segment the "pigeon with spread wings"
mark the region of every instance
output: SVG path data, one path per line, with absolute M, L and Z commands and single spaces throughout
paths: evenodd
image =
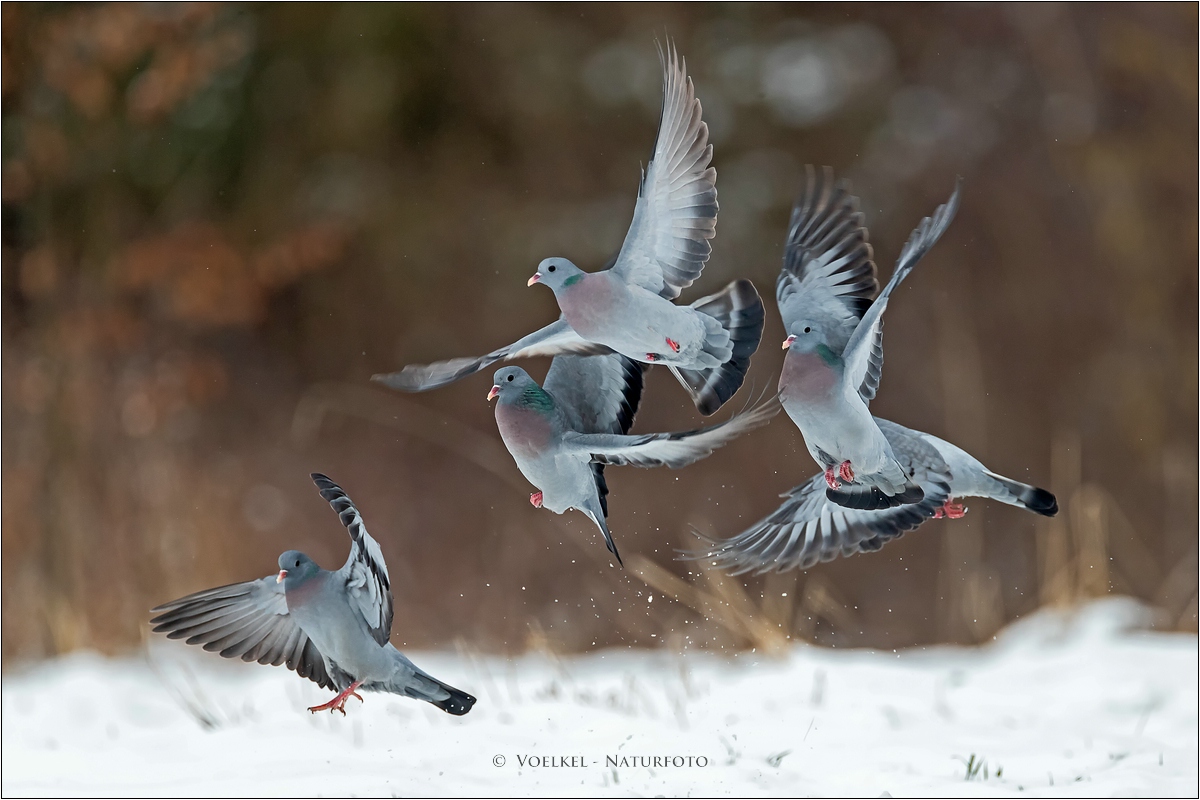
M 828 169 L 818 176 L 809 168 L 806 190 L 793 211 L 782 270 L 777 281 L 777 303 L 788 335 L 783 344 L 787 352 L 778 385 L 784 408 L 800 430 L 810 453 L 824 471 L 828 499 L 851 508 L 874 509 L 921 502 L 924 489 L 908 474 L 867 408 L 875 396 L 882 369 L 882 316 L 892 292 L 945 231 L 958 208 L 958 186 L 947 203 L 919 225 L 903 249 L 890 280 L 873 302 L 869 299 L 878 285 L 857 199 L 849 194 L 844 184 L 833 185 Z
M 861 552 L 872 552 L 932 518 L 960 518 L 967 510 L 958 500 L 964 497 L 985 497 L 1026 509 L 1043 516 L 1054 516 L 1058 509 L 1055 496 L 1048 491 L 993 473 L 963 450 L 936 437 L 878 418 L 874 419 L 904 468 L 924 494 L 918 503 L 873 510 L 849 508 L 831 502 L 827 496 L 824 474 L 819 474 L 782 496 L 787 499 L 776 511 L 737 536 L 722 541 L 706 540 L 707 547 L 686 557 L 704 561 L 735 573 L 781 571 L 795 568 L 806 569 L 820 562 Z
M 358 510 L 342 489 L 323 474 L 315 473 L 311 477 L 352 537 L 351 552 L 343 568 L 327 572 L 300 551 L 287 551 L 278 558 L 279 572 L 260 579 L 199 592 L 154 608 L 153 630 L 226 657 L 273 665 L 284 665 L 321 686 L 339 692 L 331 701 L 308 709 L 343 712 L 348 697 L 362 699 L 357 690 L 391 693 L 426 701 L 455 716 L 468 713 L 476 698 L 442 682 L 417 667 L 389 643 L 393 613 L 393 599 L 388 571 L 379 544 L 368 534 Z
M 762 335 L 764 319 L 763 303 L 751 281 L 735 280 L 719 292 L 682 307 L 673 301 L 699 277 L 710 255 L 718 208 L 715 169 L 710 166 L 712 149 L 686 65 L 670 43 L 663 58 L 664 94 L 653 157 L 642 176 L 632 222 L 620 251 L 605 268 L 588 274 L 564 257 L 545 258 L 527 284 L 544 284 L 553 290 L 562 313 L 561 319 L 511 344 L 480 357 L 459 358 L 426 365 L 409 365 L 399 372 L 373 376 L 373 380 L 403 391 L 423 391 L 443 386 L 500 361 L 544 355 L 619 353 L 636 362 L 666 365 L 691 396 L 701 414 L 713 414 L 740 388 Z

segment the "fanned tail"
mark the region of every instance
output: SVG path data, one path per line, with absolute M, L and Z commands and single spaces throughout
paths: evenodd
M 671 371 L 690 394 L 698 410 L 705 415 L 713 414 L 742 387 L 753 354 L 757 349 L 761 339 L 764 323 L 764 309 L 762 301 L 754 285 L 748 280 L 740 279 L 731 283 L 720 293 L 703 298 L 692 304 L 692 308 L 716 319 L 729 334 L 732 354 L 726 362 L 714 368 L 699 370 L 671 367 Z

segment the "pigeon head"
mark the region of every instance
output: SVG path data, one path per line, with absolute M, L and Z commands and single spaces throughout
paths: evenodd
M 788 328 L 789 334 L 782 344 L 783 349 L 798 353 L 815 353 L 831 365 L 840 360 L 840 356 L 830 347 L 827 335 L 823 327 L 812 321 L 802 320 L 794 324 Z
M 280 570 L 276 580 L 285 584 L 285 588 L 297 586 L 318 573 L 320 568 L 315 562 L 302 552 L 293 550 L 283 553 L 279 558 L 278 563 Z
M 488 395 L 489 401 L 498 397 L 501 404 L 536 408 L 545 411 L 553 409 L 553 400 L 522 368 L 513 366 L 497 370 L 494 376 L 494 384 Z
M 587 275 L 570 261 L 560 257 L 545 258 L 540 264 L 537 271 L 526 284 L 531 286 L 537 283 L 545 284 L 557 294 L 561 289 L 573 285 Z

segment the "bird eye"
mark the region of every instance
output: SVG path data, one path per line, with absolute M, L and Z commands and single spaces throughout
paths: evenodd
M 548 267 L 548 272 L 555 272 L 556 268 L 553 264 Z
M 514 376 L 513 375 L 509 375 L 506 380 L 510 382 L 514 380 Z
M 297 560 L 295 563 L 295 567 L 297 567 L 297 569 L 300 565 L 300 562 Z
M 806 326 L 803 331 L 805 333 L 810 333 L 811 331 L 811 327 Z

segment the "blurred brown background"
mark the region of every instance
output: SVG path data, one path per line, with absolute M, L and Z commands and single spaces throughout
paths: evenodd
M 396 644 L 506 651 L 612 646 L 769 646 L 793 639 L 881 647 L 987 639 L 1004 623 L 1041 606 L 1118 592 L 1156 603 L 1166 627 L 1197 627 L 1197 10 L 1195 5 L 849 6 L 35 5 L 3 4 L 3 658 L 36 658 L 86 646 L 120 652 L 145 636 L 148 607 L 187 592 L 271 573 L 280 550 L 302 547 L 327 567 L 342 563 L 348 540 L 307 477 L 320 469 L 346 487 L 384 548 L 398 593 Z M 524 286 L 539 259 L 560 254 L 594 270 L 620 246 L 654 136 L 661 82 L 654 41 L 666 33 L 685 55 L 712 132 L 721 208 L 712 261 L 687 301 L 743 275 L 771 295 L 789 209 L 805 163 L 828 164 L 855 181 L 883 276 L 912 227 L 965 178 L 962 208 L 949 233 L 900 291 L 888 312 L 887 365 L 876 413 L 962 444 L 995 470 L 1054 490 L 1064 511 L 1054 521 L 978 500 L 963 521 L 937 521 L 878 552 L 768 579 L 725 580 L 672 560 L 691 526 L 729 536 L 776 508 L 779 494 L 816 472 L 797 431 L 784 417 L 686 471 L 609 469 L 611 526 L 631 569 L 612 569 L 590 522 L 531 509 L 527 487 L 500 444 L 485 396 L 491 371 L 425 396 L 378 391 L 367 378 L 410 362 L 484 353 L 553 319 L 551 293 Z M 651 371 L 636 431 L 692 427 L 700 420 L 668 373 Z M 773 387 L 782 358 L 774 302 L 748 384 Z

